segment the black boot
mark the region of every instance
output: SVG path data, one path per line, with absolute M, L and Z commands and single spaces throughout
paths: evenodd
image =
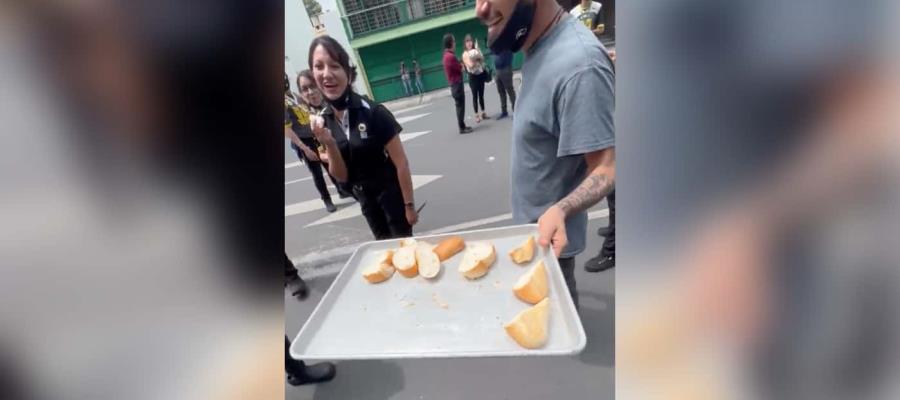
M 336 369 L 333 363 L 324 362 L 304 367 L 301 373 L 295 374 L 287 374 L 287 382 L 293 386 L 297 386 L 306 384 L 321 383 L 332 380 L 336 374 Z
M 325 205 L 326 210 L 330 213 L 337 211 L 336 207 L 333 203 L 330 197 L 328 198 L 324 198 L 323 201 Z
M 291 295 L 296 297 L 301 300 L 305 299 L 308 295 L 308 287 L 303 279 L 298 276 L 300 275 L 294 275 L 294 276 L 286 278 L 285 283 L 285 287 L 290 291 Z
M 615 267 L 615 256 L 604 255 L 602 251 L 601 254 L 589 260 L 585 264 L 584 269 L 588 272 L 599 272 L 607 270 Z

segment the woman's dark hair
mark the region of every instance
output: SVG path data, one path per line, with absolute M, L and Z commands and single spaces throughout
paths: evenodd
M 445 49 L 451 49 L 454 45 L 455 40 L 453 34 L 448 32 L 443 37 L 443 45 Z
M 308 69 L 306 69 L 299 72 L 296 79 L 297 90 L 300 91 L 301 86 L 300 81 L 301 77 L 309 80 L 315 84 L 315 80 L 313 75 L 311 71 Z
M 284 92 L 287 93 L 290 91 L 290 85 L 288 76 L 286 72 L 284 74 Z
M 313 69 L 313 55 L 317 47 L 321 46 L 329 55 L 333 59 L 337 61 L 345 71 L 349 79 L 348 85 L 352 86 L 355 81 L 357 75 L 355 66 L 350 66 L 350 57 L 346 50 L 333 38 L 327 35 L 324 35 L 314 38 L 310 45 L 308 55 L 308 64 L 310 69 Z

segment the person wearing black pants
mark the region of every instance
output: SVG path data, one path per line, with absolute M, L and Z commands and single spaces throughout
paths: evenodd
M 354 194 L 360 204 L 362 212 L 376 240 L 412 236 L 412 227 L 419 219 L 414 203 L 411 170 L 399 134 L 402 128 L 387 108 L 353 92 L 351 84 L 355 78 L 355 68 L 351 67 L 349 55 L 337 41 L 327 35 L 315 38 L 311 43 L 309 60 L 316 82 L 330 105 L 321 115 L 313 120 L 312 131 L 318 141 L 324 145 L 329 161 L 329 169 L 333 176 L 353 189 Z
M 288 383 L 294 386 L 309 384 L 326 382 L 332 380 L 336 374 L 336 369 L 334 364 L 327 362 L 323 362 L 308 366 L 302 361 L 292 358 L 289 352 L 290 342 L 287 336 L 285 336 L 285 369 Z
M 601 228 L 598 232 L 599 235 L 605 237 L 599 254 L 586 262 L 584 267 L 587 272 L 600 272 L 615 267 L 615 189 L 607 197 L 607 201 L 609 208 L 609 225 L 605 228 Z
M 485 88 L 484 76 L 487 72 L 482 72 L 481 74 L 469 75 L 469 84 L 473 99 L 473 110 L 475 114 L 484 118 L 483 114 L 485 109 L 484 102 L 484 86 Z
M 459 131 L 462 134 L 470 133 L 472 129 L 464 124 L 465 106 L 465 93 L 463 83 L 459 82 L 452 85 L 451 88 L 451 94 L 454 100 Z
M 485 112 L 484 97 L 484 86 L 489 74 L 485 64 L 485 60 L 483 55 L 478 48 L 477 42 L 472 36 L 467 34 L 464 41 L 463 63 L 469 76 L 469 83 L 472 94 L 475 119 L 476 123 L 480 122 L 484 119 L 489 119 Z
M 291 141 L 291 145 L 300 159 L 304 161 L 311 174 L 317 190 L 328 212 L 334 212 L 338 209 L 333 203 L 324 179 L 322 165 L 316 150 L 318 146 L 309 129 L 309 116 L 308 111 L 303 109 L 300 105 L 296 103 L 290 93 L 286 91 L 285 98 L 285 118 L 284 135 Z
M 450 33 L 446 33 L 443 38 L 444 53 L 442 61 L 446 78 L 451 88 L 451 94 L 454 100 L 459 131 L 460 134 L 466 134 L 472 132 L 472 129 L 464 124 L 465 95 L 462 77 L 462 65 L 459 61 L 454 52 L 455 45 L 455 37 Z
M 568 257 L 566 258 L 559 258 L 558 260 L 560 268 L 576 309 L 579 309 L 579 301 L 577 291 L 577 286 L 574 273 L 575 265 L 575 257 Z
M 513 85 L 513 80 L 512 61 L 513 55 L 511 51 L 507 50 L 500 53 L 495 57 L 496 79 L 496 84 L 501 102 L 501 113 L 498 119 L 504 118 L 508 116 L 507 107 L 507 98 L 508 96 L 512 111 L 515 111 L 516 94 Z
M 412 228 L 406 219 L 402 192 L 396 180 L 386 179 L 376 179 L 352 185 L 354 196 L 358 199 L 363 214 L 376 240 L 404 237 L 412 237 Z

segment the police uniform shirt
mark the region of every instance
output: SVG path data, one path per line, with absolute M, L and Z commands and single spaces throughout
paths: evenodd
M 333 109 L 329 107 L 325 109 L 326 123 L 334 137 L 348 170 L 348 182 L 353 183 L 386 179 L 396 179 L 396 168 L 388 156 L 385 146 L 388 142 L 401 132 L 402 128 L 391 113 L 383 105 L 375 103 L 354 93 L 351 93 L 348 107 L 341 121 L 336 120 Z
M 580 3 L 575 6 L 569 13 L 583 24 L 590 30 L 594 30 L 599 23 L 600 13 L 602 6 L 600 2 L 592 1 L 588 9 L 584 9 Z

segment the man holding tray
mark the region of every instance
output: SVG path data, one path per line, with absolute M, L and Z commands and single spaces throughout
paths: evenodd
M 600 201 L 614 189 L 615 167 L 613 114 L 614 108 L 614 70 L 606 50 L 593 33 L 563 10 L 554 0 L 476 0 L 476 15 L 488 28 L 488 43 L 493 53 L 523 50 L 526 56 L 522 69 L 522 85 L 513 126 L 511 160 L 511 200 L 514 220 L 518 223 L 538 223 L 540 246 L 552 246 L 576 306 L 578 302 L 574 273 L 574 257 L 584 250 L 587 224 L 586 210 Z

